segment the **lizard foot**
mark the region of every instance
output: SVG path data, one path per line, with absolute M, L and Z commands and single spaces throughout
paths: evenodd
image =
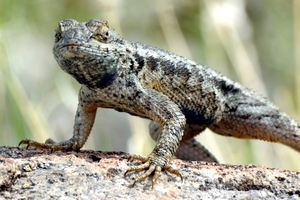
M 159 164 L 161 159 L 157 159 L 157 157 L 155 156 L 151 156 L 131 155 L 129 161 L 131 161 L 135 159 L 146 163 L 136 166 L 132 166 L 128 168 L 124 175 L 125 175 L 129 172 L 134 171 L 139 171 L 146 170 L 146 171 L 135 179 L 132 185 L 133 188 L 134 184 L 143 180 L 149 176 L 153 173 L 154 173 L 154 175 L 152 181 L 152 189 L 153 187 L 153 186 L 156 182 L 158 178 L 161 173 L 162 169 L 163 169 L 169 172 L 178 176 L 182 179 L 182 176 L 180 172 L 172 167 L 168 164 Z
M 21 141 L 18 145 L 19 146 L 25 144 L 26 146 L 27 144 L 26 149 L 30 149 L 28 148 L 33 147 L 40 149 L 51 149 L 52 152 L 61 150 L 62 151 L 66 151 L 77 150 L 74 148 L 76 145 L 73 140 L 69 140 L 64 142 L 57 143 L 53 140 L 49 138 L 49 139 L 46 140 L 45 143 L 42 143 L 34 141 L 29 139 L 25 139 Z

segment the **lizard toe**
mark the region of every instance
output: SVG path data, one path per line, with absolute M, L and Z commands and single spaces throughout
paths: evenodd
M 132 185 L 132 188 L 135 184 L 135 183 L 139 182 L 150 176 L 154 171 L 156 175 L 157 169 L 158 167 L 154 165 L 149 165 L 149 166 L 146 172 L 143 173 L 136 178 L 135 179 Z M 153 180 L 155 179 L 152 179 L 152 188 L 154 184 L 154 182 L 157 180 L 157 177 L 155 181 Z
M 41 148 L 44 149 L 48 149 L 49 147 L 48 145 L 41 143 L 28 139 L 25 139 L 21 141 L 18 145 L 18 146 L 25 145 L 26 145 L 26 149 L 29 149 L 31 147 Z
M 165 165 L 163 168 L 164 170 L 179 177 L 180 177 L 181 181 L 183 178 L 181 174 L 180 171 L 174 168 L 169 165 Z
M 156 158 L 158 157 L 149 156 L 133 155 L 131 155 L 129 159 L 129 161 L 132 161 L 134 159 L 139 160 L 146 163 L 144 163 L 136 166 L 132 166 L 127 169 L 124 175 L 125 175 L 129 172 L 146 170 L 145 171 L 145 172 L 140 175 L 136 178 L 134 180 L 132 187 L 136 184 L 135 183 L 139 182 L 150 176 L 150 175 L 154 173 L 152 181 L 152 189 L 153 187 L 153 186 L 157 181 L 158 178 L 161 173 L 162 169 L 172 174 L 179 176 L 181 179 L 182 181 L 182 176 L 179 170 L 175 169 L 168 164 L 164 164 L 155 161 L 160 160 Z
M 131 154 L 128 160 L 128 162 L 130 162 L 134 160 L 138 160 L 143 162 L 147 162 L 149 159 L 149 157 L 148 156 L 144 156 L 135 154 L 132 155 Z
M 76 150 L 76 146 L 74 149 L 73 147 L 73 143 L 74 142 L 70 141 L 59 143 L 57 143 L 53 140 L 49 138 L 49 139 L 46 140 L 45 143 L 43 143 L 37 142 L 33 140 L 27 139 L 22 140 L 17 146 L 26 145 L 26 149 L 32 148 L 43 149 L 49 149 L 52 151 L 50 152 L 60 151 L 58 150 L 65 151 Z

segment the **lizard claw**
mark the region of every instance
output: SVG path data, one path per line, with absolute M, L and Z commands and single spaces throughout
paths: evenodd
M 130 162 L 134 160 L 135 159 L 143 162 L 147 162 L 149 158 L 147 157 L 149 156 L 145 156 L 134 154 L 132 156 L 131 154 L 127 161 Z
M 152 189 L 153 187 L 153 186 L 156 182 L 158 178 L 161 173 L 162 169 L 166 170 L 167 171 L 180 177 L 182 181 L 182 176 L 180 172 L 172 167 L 168 164 L 166 164 L 162 166 L 160 166 L 151 162 L 151 158 L 150 156 L 132 155 L 131 155 L 129 159 L 129 161 L 132 161 L 134 159 L 139 160 L 146 163 L 136 166 L 132 166 L 128 168 L 124 175 L 125 175 L 129 172 L 134 171 L 139 171 L 146 170 L 146 171 L 137 177 L 134 181 L 132 185 L 133 188 L 134 184 L 143 180 L 149 176 L 154 172 L 154 175 L 152 181 Z
M 52 147 L 49 145 L 46 144 L 48 143 L 42 144 L 44 143 L 40 143 L 29 139 L 25 139 L 21 141 L 19 141 L 21 142 L 17 145 L 20 146 L 24 144 L 26 145 L 26 149 L 29 149 L 31 147 L 35 147 L 45 149 L 49 149 Z

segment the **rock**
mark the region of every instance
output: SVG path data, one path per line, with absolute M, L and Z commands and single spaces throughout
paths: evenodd
M 300 173 L 292 171 L 264 167 L 252 165 L 230 165 L 210 163 L 194 161 L 183 161 L 176 159 L 171 162 L 173 166 L 180 169 L 184 180 L 172 175 L 163 171 L 153 189 L 150 177 L 131 188 L 132 181 L 138 174 L 133 172 L 123 176 L 128 166 L 137 164 L 137 162 L 127 163 L 129 155 L 121 152 L 105 152 L 84 150 L 79 152 L 52 152 L 44 150 L 26 150 L 25 148 L 11 147 L 0 147 L 0 199 L 218 199 L 300 199 Z

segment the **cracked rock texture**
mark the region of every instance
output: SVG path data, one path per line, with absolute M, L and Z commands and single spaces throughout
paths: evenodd
M 138 164 L 135 162 L 127 163 L 128 154 L 117 152 L 84 151 L 76 152 L 58 152 L 50 153 L 49 151 L 37 150 L 27 150 L 23 148 L 13 147 L 0 147 L 0 199 L 300 199 L 300 173 L 292 171 L 264 167 L 252 165 L 231 165 L 217 164 L 202 162 L 189 162 L 178 160 L 172 160 L 173 166 L 179 168 L 183 177 L 182 181 L 177 177 L 163 172 L 158 181 L 152 189 L 150 178 L 138 183 L 132 188 L 131 186 L 133 178 L 138 174 L 130 173 L 124 177 L 125 171 L 129 165 Z

